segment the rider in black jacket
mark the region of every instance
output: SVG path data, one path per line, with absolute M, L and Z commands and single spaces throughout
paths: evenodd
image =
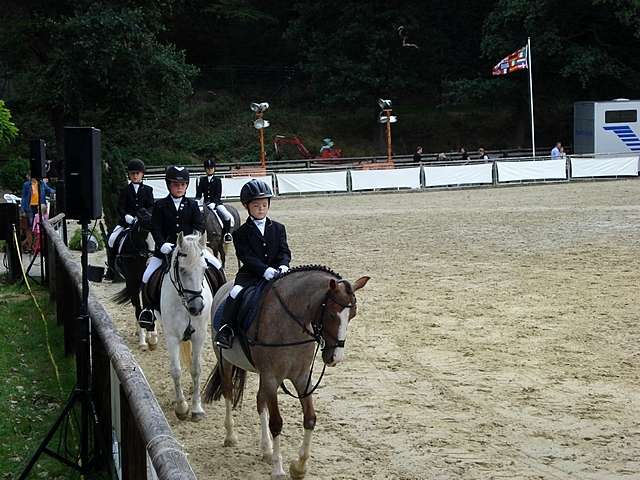
M 204 206 L 218 212 L 223 222 L 223 242 L 229 243 L 233 240 L 230 231 L 234 225 L 234 221 L 233 217 L 224 206 L 221 198 L 222 194 L 222 182 L 220 178 L 214 176 L 216 164 L 215 159 L 210 158 L 205 161 L 203 165 L 207 175 L 199 177 L 196 187 L 196 200 L 202 199 Z

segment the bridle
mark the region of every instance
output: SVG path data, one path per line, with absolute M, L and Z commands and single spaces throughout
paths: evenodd
M 350 310 L 356 306 L 356 299 L 353 295 L 353 301 L 348 303 L 343 303 L 332 294 L 331 290 L 327 291 L 324 298 L 318 315 L 311 320 L 311 330 L 308 329 L 303 319 L 290 310 L 274 284 L 271 288 L 283 309 L 292 320 L 301 327 L 302 331 L 311 337 L 310 339 L 287 343 L 267 344 L 253 339 L 247 338 L 248 343 L 252 346 L 277 347 L 283 347 L 299 345 L 315 342 L 317 343 L 306 386 L 303 394 L 298 396 L 291 393 L 283 383 L 281 385 L 283 391 L 292 397 L 299 399 L 304 398 L 312 394 L 318 387 L 324 375 L 326 368 L 326 362 L 323 366 L 323 369 L 317 381 L 311 390 L 309 390 L 314 366 L 317 355 L 320 350 L 323 352 L 328 349 L 339 348 L 344 348 L 346 339 L 339 339 L 325 331 L 324 322 L 326 315 L 328 302 L 331 301 L 344 309 L 349 308 Z M 323 333 L 336 342 L 332 345 L 327 345 Z M 344 283 L 345 281 L 341 279 L 336 283 Z
M 180 257 L 186 257 L 187 255 L 177 250 L 173 268 L 173 275 L 171 275 L 171 270 L 169 277 L 181 300 L 182 304 L 188 312 L 189 310 L 189 304 L 199 297 L 204 300 L 202 294 L 203 290 L 202 287 L 198 290 L 194 290 L 186 289 L 182 283 L 179 271 L 179 263 Z

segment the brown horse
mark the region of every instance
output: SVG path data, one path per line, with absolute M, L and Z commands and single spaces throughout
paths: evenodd
M 313 366 L 318 349 L 322 349 L 322 358 L 325 366 L 335 366 L 344 359 L 345 345 L 348 323 L 356 314 L 356 291 L 365 286 L 370 277 L 362 277 L 351 284 L 326 267 L 312 265 L 297 267 L 270 282 L 265 289 L 256 319 L 245 334 L 251 361 L 245 356 L 237 335 L 232 349 L 221 351 L 215 348 L 218 362 L 205 387 L 205 401 L 218 400 L 223 394 L 226 404 L 226 432 L 225 445 L 233 445 L 237 443 L 231 411 L 242 399 L 246 370 L 259 373 L 259 388 L 257 396 L 257 408 L 261 423 L 261 447 L 263 459 L 272 463 L 272 479 L 285 477 L 279 443 L 283 422 L 278 408 L 277 391 L 282 384 L 286 378 L 292 382 L 302 405 L 304 420 L 304 437 L 298 458 L 289 465 L 292 478 L 303 478 L 306 472 L 306 463 L 310 455 L 310 443 L 316 419 L 312 395 L 322 376 L 314 383 L 311 378 Z M 234 283 L 228 282 L 215 295 L 212 313 L 224 302 Z
M 223 242 L 222 226 L 216 214 L 213 213 L 210 209 L 205 206 L 203 209 L 203 213 L 205 225 L 205 229 L 207 233 L 208 245 L 216 256 L 221 260 L 223 266 L 224 268 L 228 245 Z M 231 227 L 230 232 L 231 233 L 240 227 L 240 217 L 236 208 L 229 204 L 225 204 L 226 209 L 232 216 L 234 220 L 234 226 Z

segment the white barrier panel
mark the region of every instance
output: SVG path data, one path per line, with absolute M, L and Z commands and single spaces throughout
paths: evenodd
M 261 180 L 268 184 L 273 192 L 274 191 L 273 182 L 273 178 L 270 174 L 266 176 L 236 177 L 222 178 L 222 198 L 239 197 L 242 186 L 246 183 L 253 179 Z
M 373 170 L 359 171 L 351 170 L 352 187 L 352 191 L 372 189 L 393 188 L 410 188 L 415 189 L 420 188 L 420 167 L 414 167 L 416 168 Z
M 278 190 L 279 194 L 292 193 L 343 191 L 347 191 L 347 171 L 339 172 L 305 173 L 293 174 L 277 174 Z
M 481 164 L 457 166 L 443 166 L 423 167 L 425 172 L 425 185 L 428 187 L 434 186 L 455 185 L 491 183 L 493 183 L 492 175 L 493 163 Z
M 497 161 L 498 175 L 498 182 L 525 180 L 560 179 L 566 179 L 566 163 L 563 158 L 562 160 L 523 161 L 521 162 L 505 162 Z
M 273 179 L 271 175 L 266 176 L 252 177 L 238 177 L 222 178 L 222 198 L 239 197 L 241 188 L 245 183 L 254 178 L 265 181 L 273 190 Z M 169 193 L 164 179 L 153 179 L 151 180 L 145 180 L 145 183 L 153 188 L 154 198 L 158 199 L 166 197 Z M 195 198 L 197 177 L 190 180 L 187 190 L 187 197 Z
M 581 177 L 616 176 L 638 176 L 638 157 L 622 157 L 620 158 L 571 158 L 571 176 L 576 178 Z

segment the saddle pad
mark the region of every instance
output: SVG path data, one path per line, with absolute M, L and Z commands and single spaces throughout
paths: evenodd
M 262 280 L 254 286 L 247 287 L 241 292 L 240 305 L 238 312 L 238 317 L 236 320 L 236 325 L 240 325 L 242 332 L 246 332 L 254 321 L 257 315 L 265 288 L 268 284 L 267 281 Z M 222 303 L 214 314 L 213 326 L 217 332 L 222 324 L 224 306 L 228 300 Z

